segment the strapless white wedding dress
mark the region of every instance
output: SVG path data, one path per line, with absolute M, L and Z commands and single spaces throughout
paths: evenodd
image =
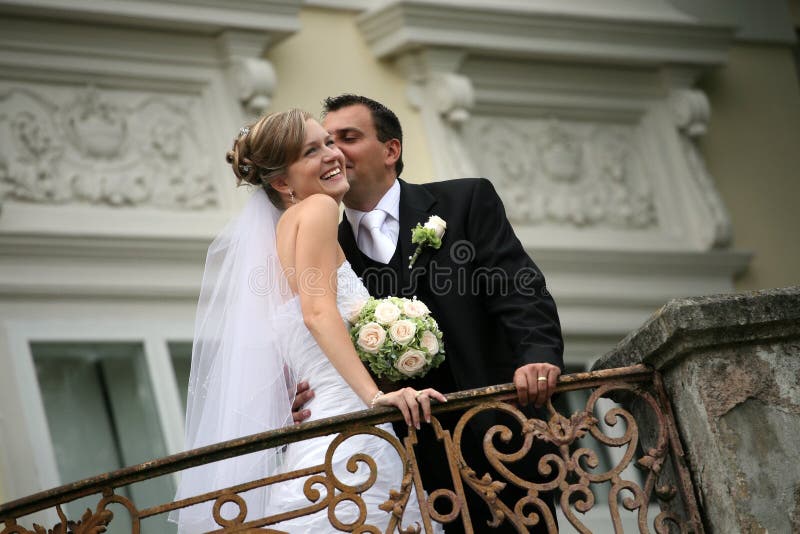
M 296 296 L 285 305 L 278 321 L 281 331 L 281 348 L 294 376 L 309 383 L 314 392 L 314 397 L 306 406 L 311 412 L 310 421 L 362 410 L 367 408 L 332 365 L 304 324 L 298 298 Z M 391 517 L 390 513 L 380 509 L 380 505 L 389 499 L 390 490 L 400 491 L 404 465 L 393 445 L 387 440 L 371 435 L 356 435 L 342 442 L 335 450 L 332 462 L 332 473 L 343 483 L 353 486 L 367 482 L 371 471 L 365 463 L 359 461 L 357 472 L 351 473 L 347 468 L 348 459 L 359 453 L 370 455 L 377 467 L 377 478 L 372 486 L 361 494 L 367 510 L 366 524 L 373 525 L 384 533 Z M 323 464 L 329 446 L 336 436 L 330 435 L 290 444 L 283 454 L 282 473 Z M 354 306 L 369 297 L 369 293 L 346 260 L 337 270 L 337 305 L 343 319 Z M 305 508 L 314 504 L 304 493 L 304 486 L 309 476 L 279 484 L 278 499 L 273 499 L 269 515 Z M 328 518 L 328 507 L 317 512 L 269 526 L 292 533 L 314 533 L 341 532 L 332 526 Z M 400 526 L 404 528 L 418 523 L 422 530 L 423 524 L 416 496 L 413 488 Z M 334 509 L 336 519 L 347 526 L 357 520 L 359 513 L 356 505 L 344 499 Z M 311 489 L 320 491 L 317 502 L 325 498 L 327 490 L 323 483 L 311 484 Z M 378 427 L 395 438 L 391 423 Z M 436 532 L 443 532 L 440 524 L 434 522 Z

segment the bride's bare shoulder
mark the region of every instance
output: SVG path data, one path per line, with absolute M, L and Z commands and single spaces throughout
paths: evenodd
M 309 196 L 296 206 L 305 210 L 325 209 L 338 211 L 338 202 L 328 195 L 320 193 L 316 193 Z
M 323 194 L 314 194 L 304 199 L 294 207 L 295 213 L 294 215 L 300 223 L 307 221 L 312 223 L 316 222 L 325 221 L 329 219 L 335 219 L 338 225 L 339 208 L 338 203 L 330 196 Z
M 338 205 L 335 200 L 327 195 L 321 194 L 314 194 L 293 205 L 282 214 L 278 224 L 281 225 L 284 221 L 296 224 L 308 219 L 318 219 L 320 216 L 326 218 L 335 213 L 338 219 Z

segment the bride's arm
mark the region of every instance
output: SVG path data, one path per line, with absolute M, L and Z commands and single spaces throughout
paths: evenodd
M 421 406 L 425 420 L 430 422 L 430 398 L 445 402 L 446 398 L 436 390 L 428 389 L 419 392 L 409 387 L 377 397 L 379 389 L 358 356 L 336 305 L 337 286 L 338 252 L 337 230 L 339 213 L 335 200 L 323 195 L 315 195 L 304 200 L 299 218 L 295 243 L 296 280 L 304 322 L 325 354 L 340 374 L 366 405 L 392 405 L 400 409 L 407 424 L 419 427 L 419 411 Z
M 336 304 L 338 247 L 337 234 L 339 212 L 337 204 L 332 198 L 322 195 L 314 195 L 304 200 L 301 206 L 303 210 L 299 215 L 295 245 L 295 256 L 296 280 L 304 322 L 323 351 L 337 370 L 361 399 L 369 406 L 378 390 L 378 388 L 358 357 Z

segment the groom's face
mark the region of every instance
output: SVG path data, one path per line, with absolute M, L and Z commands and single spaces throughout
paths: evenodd
M 328 113 L 323 120 L 323 126 L 333 137 L 336 144 L 344 154 L 348 180 L 351 185 L 351 192 L 362 191 L 372 188 L 381 187 L 387 180 L 386 147 L 378 138 L 370 110 L 365 105 L 358 104 L 345 107 Z

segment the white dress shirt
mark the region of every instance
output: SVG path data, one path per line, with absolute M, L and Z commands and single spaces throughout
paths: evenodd
M 393 184 L 380 200 L 374 209 L 383 211 L 387 214 L 380 231 L 391 239 L 396 248 L 397 245 L 400 227 L 399 226 L 399 214 L 400 186 L 399 181 L 395 180 Z M 360 227 L 361 220 L 367 212 L 365 212 L 345 207 L 344 211 L 353 231 L 356 243 L 358 243 L 358 236 L 361 226 Z

